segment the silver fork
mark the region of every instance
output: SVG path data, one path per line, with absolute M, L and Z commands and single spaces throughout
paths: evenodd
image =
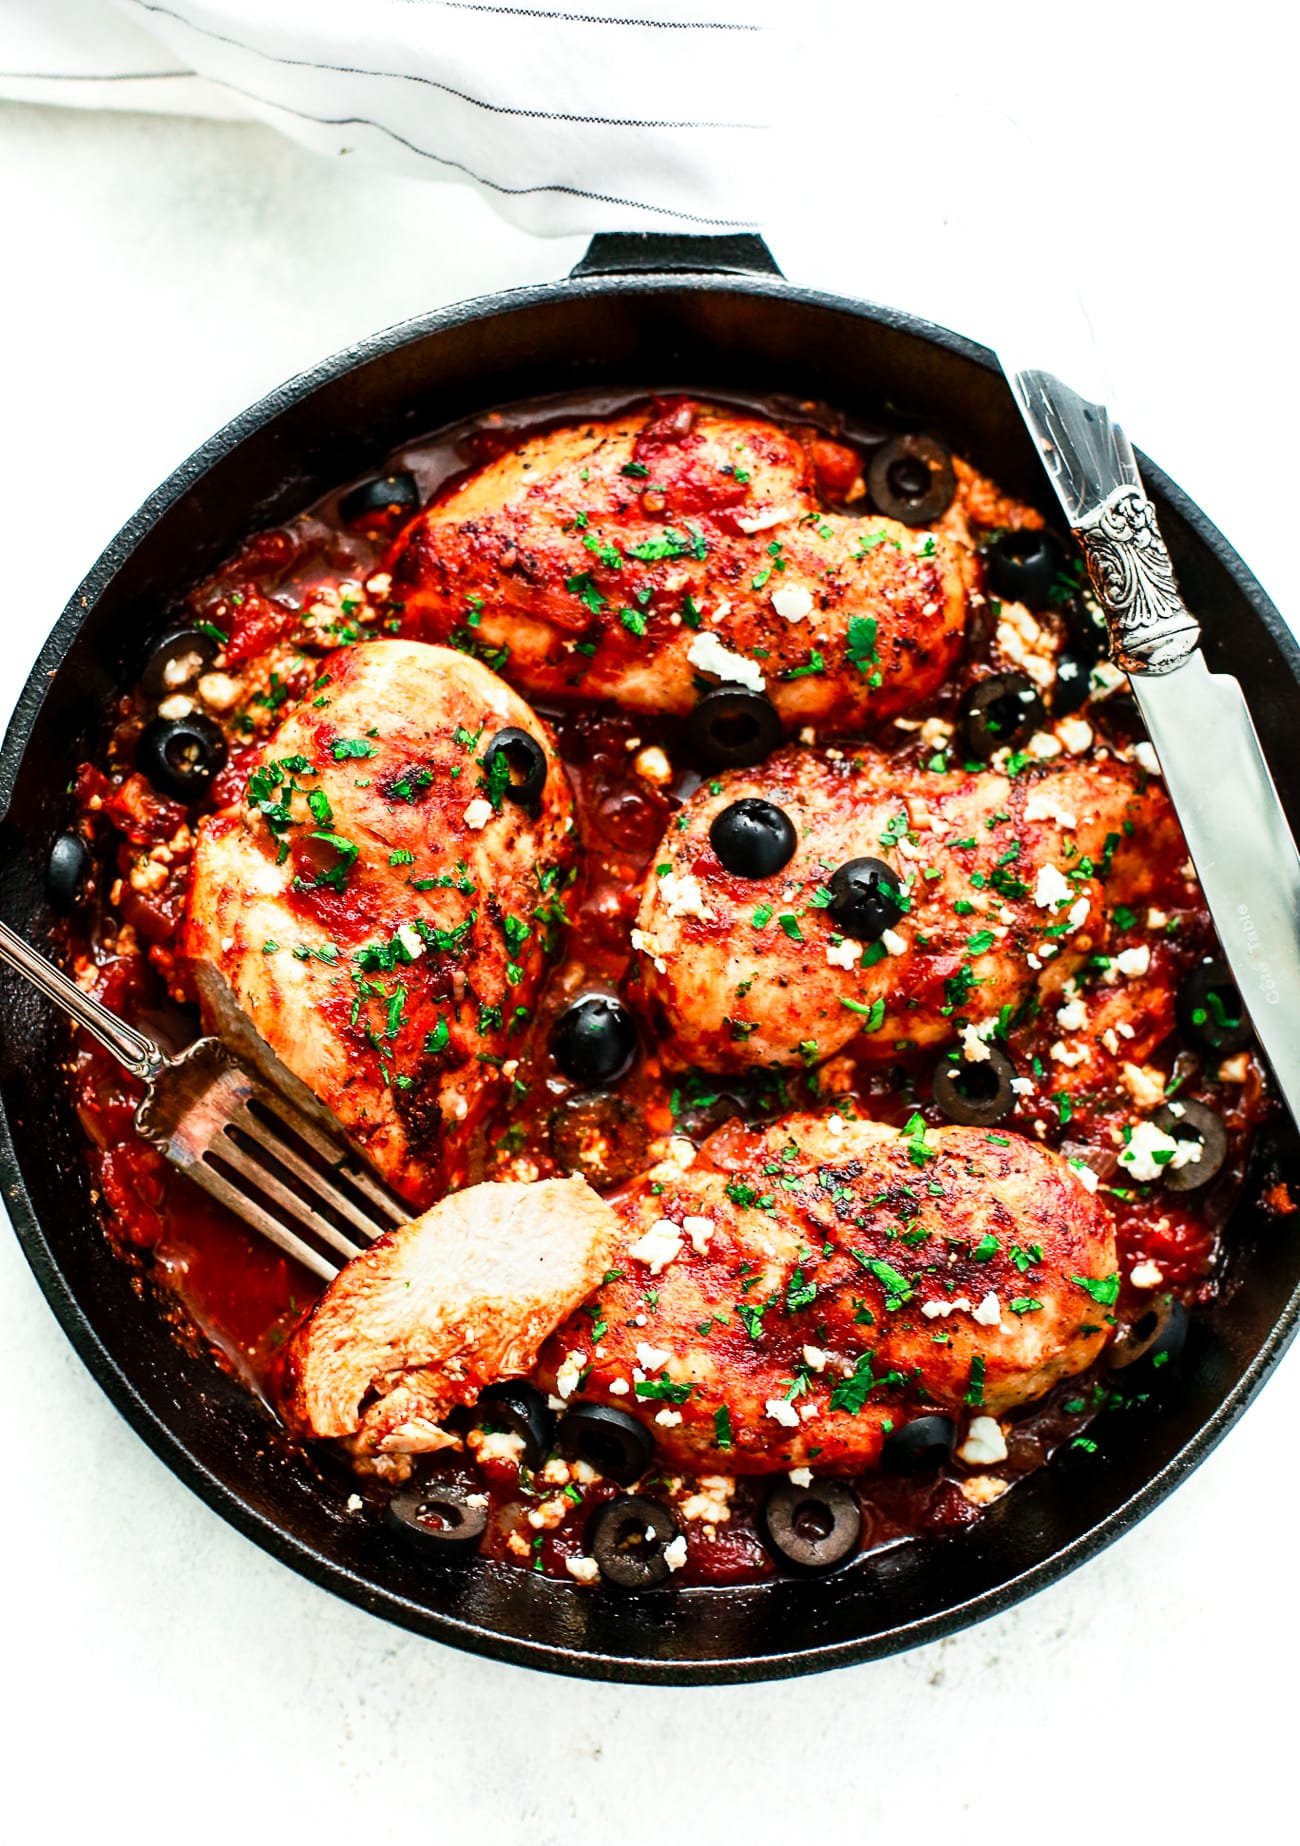
M 248 1070 L 216 1037 L 201 1037 L 174 1057 L 88 995 L 5 924 L 0 921 L 0 958 L 86 1029 L 147 1089 L 133 1121 L 137 1132 L 172 1163 L 263 1236 L 326 1281 L 381 1233 L 408 1221 L 412 1214 L 343 1142 L 324 1108 L 301 1106 Z

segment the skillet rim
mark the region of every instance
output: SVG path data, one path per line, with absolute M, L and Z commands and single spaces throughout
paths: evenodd
M 431 1610 L 393 1590 L 377 1588 L 368 1578 L 290 1534 L 218 1477 L 146 1402 L 77 1304 L 23 1183 L 5 1099 L 0 1094 L 0 1183 L 18 1241 L 51 1310 L 92 1377 L 153 1453 L 216 1513 L 269 1554 L 325 1589 L 412 1632 L 511 1664 L 608 1682 L 660 1685 L 739 1684 L 801 1675 L 879 1658 L 947 1636 L 1005 1610 L 1070 1573 L 1133 1527 L 1207 1457 L 1252 1401 L 1300 1328 L 1300 1286 L 1295 1288 L 1239 1380 L 1186 1443 L 1145 1483 L 1080 1535 L 996 1585 L 932 1615 L 911 1619 L 878 1634 L 769 1654 L 693 1660 L 646 1660 L 517 1638 L 447 1612 Z M 780 276 L 711 269 L 644 268 L 606 273 L 581 267 L 573 278 L 480 296 L 398 322 L 302 371 L 237 414 L 186 458 L 148 497 L 106 546 L 73 593 L 32 666 L 0 745 L 0 823 L 4 820 L 44 701 L 97 600 L 146 534 L 220 460 L 279 415 L 355 368 L 452 327 L 581 296 L 692 291 L 766 297 L 861 319 L 920 340 L 988 372 L 999 371 L 995 356 L 978 342 L 903 311 L 790 283 Z M 1207 515 L 1155 465 L 1139 453 L 1143 475 L 1157 498 L 1167 503 L 1248 600 L 1300 690 L 1300 645 L 1255 577 Z

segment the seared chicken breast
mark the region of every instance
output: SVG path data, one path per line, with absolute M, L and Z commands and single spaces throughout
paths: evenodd
M 420 1207 L 469 1176 L 473 1141 L 506 1058 L 532 1015 L 573 854 L 572 794 L 544 726 L 525 703 L 478 661 L 408 640 L 381 640 L 333 653 L 315 691 L 250 758 L 243 798 L 200 824 L 182 946 L 193 964 L 207 1023 L 255 1060 L 292 1074 L 333 1112 L 356 1146 L 405 1198 Z M 531 747 L 511 746 L 515 763 L 532 760 L 535 798 L 521 804 L 510 757 L 491 744 L 506 728 L 529 734 Z
M 945 680 L 959 653 L 967 609 L 967 554 L 947 536 L 917 532 L 873 514 L 826 511 L 816 496 L 809 452 L 791 431 L 736 412 L 682 402 L 531 435 L 445 492 L 402 532 L 388 561 L 393 606 L 410 634 L 476 651 L 532 696 L 615 700 L 624 710 L 687 713 L 703 686 L 734 682 L 766 691 L 789 727 L 812 724 L 846 733 L 870 727 L 928 697 Z
M 360 1454 L 433 1451 L 458 1442 L 441 1424 L 452 1407 L 473 1402 L 488 1384 L 529 1371 L 545 1336 L 596 1286 L 605 1272 L 620 1229 L 618 1217 L 581 1179 L 553 1179 L 530 1184 L 510 1182 L 473 1185 L 443 1200 L 420 1218 L 383 1236 L 345 1267 L 293 1334 L 284 1352 L 282 1408 L 291 1427 L 307 1436 L 349 1438 Z
M 640 985 L 666 1063 L 721 1072 L 822 1060 L 851 1044 L 857 1057 L 890 1059 L 899 1047 L 941 1046 L 966 1029 L 1001 1030 L 1028 1004 L 1065 1010 L 1068 1063 L 1079 1063 L 1108 1029 L 1123 1032 L 1129 1057 L 1139 1059 L 1172 1028 L 1174 985 L 1162 937 L 1129 955 L 1109 953 L 1128 911 L 1193 904 L 1197 896 L 1173 809 L 1161 785 L 1134 764 L 1058 757 L 1011 774 L 996 770 L 927 772 L 865 746 L 845 755 L 795 747 L 699 788 L 671 825 L 651 861 L 634 934 Z M 787 864 L 774 876 L 749 878 L 727 870 L 710 841 L 712 824 L 732 803 L 757 796 L 787 814 L 798 840 Z M 828 883 L 839 866 L 870 857 L 892 868 L 903 894 L 904 913 L 874 941 L 853 940 L 837 927 Z M 1075 995 L 1086 967 L 1091 985 Z
M 730 1122 L 707 1141 L 689 1171 L 660 1167 L 616 1202 L 625 1229 L 613 1276 L 545 1345 L 539 1369 L 545 1383 L 638 1415 L 650 1425 L 666 1467 L 726 1474 L 776 1472 L 807 1465 L 820 1473 L 852 1473 L 874 1465 L 889 1428 L 933 1410 L 997 1417 L 1089 1366 L 1110 1338 L 1118 1280 L 1112 1216 L 1060 1157 L 1022 1138 L 957 1127 L 925 1130 L 918 1116 L 904 1132 L 861 1120 L 795 1115 L 758 1132 Z

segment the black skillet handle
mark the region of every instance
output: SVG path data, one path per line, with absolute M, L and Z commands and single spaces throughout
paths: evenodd
M 602 275 L 675 272 L 782 276 L 762 236 L 750 233 L 703 235 L 668 232 L 615 232 L 595 234 L 582 258 L 569 273 L 575 278 Z

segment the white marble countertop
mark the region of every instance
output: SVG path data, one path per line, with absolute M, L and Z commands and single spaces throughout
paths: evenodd
M 190 1496 L 119 1419 L 63 1340 L 11 1238 L 0 1236 L 0 1371 L 9 1429 L 0 1558 L 5 1644 L 2 1807 L 9 1837 L 223 1840 L 239 1832 L 379 1840 L 474 1833 L 546 1846 L 584 1834 L 630 1842 L 849 1825 L 869 1839 L 883 1821 L 982 1840 L 1029 1821 L 1068 1840 L 1100 1826 L 1142 1837 L 1179 1822 L 1241 1838 L 1277 1824 L 1292 1785 L 1292 1709 L 1280 1676 L 1298 1635 L 1292 1571 L 1300 1493 L 1290 1465 L 1300 1411 L 1300 1360 L 1286 1363 L 1239 1428 L 1172 1500 L 1083 1571 L 1002 1617 L 929 1649 L 812 1680 L 696 1693 L 565 1683 L 478 1660 L 400 1632 L 327 1595 L 263 1555 Z M 0 509 L 7 604 L 0 630 L 0 702 L 7 708 L 68 592 L 122 520 L 190 447 L 281 377 L 378 326 L 444 301 L 564 271 L 582 246 L 530 243 L 467 195 L 318 164 L 259 128 L 93 116 L 0 107 L 0 413 Z M 1013 187 L 992 186 L 988 229 L 1023 282 L 1068 257 L 1071 225 L 1097 265 L 1091 295 L 1131 434 L 1217 519 L 1283 607 L 1300 608 L 1286 465 L 1300 406 L 1283 178 L 1295 170 L 1294 104 L 1262 23 L 1230 42 L 1191 23 L 1174 46 L 1127 13 L 1141 67 L 1108 92 L 1092 41 L 1028 105 L 1049 135 L 1074 106 L 1097 106 L 1117 168 L 1086 204 L 1049 227 L 1020 219 Z M 772 241 L 789 274 L 919 306 L 897 247 L 907 222 L 903 157 L 873 148 L 862 117 L 810 170 Z M 1172 60 L 1128 150 L 1119 127 L 1159 54 Z M 997 49 L 1000 82 L 1012 89 L 1029 70 L 1022 26 Z M 869 75 L 865 37 L 846 77 Z

